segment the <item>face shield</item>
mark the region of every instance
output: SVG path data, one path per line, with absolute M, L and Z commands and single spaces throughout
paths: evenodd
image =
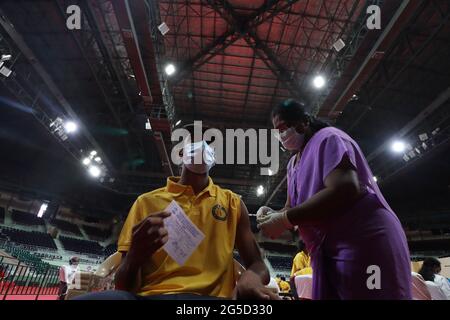
M 190 171 L 197 174 L 204 174 L 208 172 L 214 166 L 215 162 L 215 153 L 213 149 L 204 141 L 200 141 L 193 143 L 187 143 L 184 145 L 183 152 L 182 161 L 184 166 Z

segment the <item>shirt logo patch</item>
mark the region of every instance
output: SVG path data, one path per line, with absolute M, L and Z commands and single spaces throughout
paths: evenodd
M 228 214 L 224 207 L 218 204 L 217 204 L 213 206 L 212 210 L 212 214 L 214 218 L 221 221 L 225 221 L 227 218 Z

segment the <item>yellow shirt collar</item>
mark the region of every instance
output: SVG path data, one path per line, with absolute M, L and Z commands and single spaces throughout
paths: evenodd
M 183 194 L 185 192 L 189 192 L 193 193 L 192 187 L 188 185 L 184 185 L 177 183 L 180 179 L 180 177 L 171 176 L 166 179 L 168 180 L 167 181 L 166 190 L 176 196 Z M 216 186 L 213 182 L 211 178 L 212 177 L 208 177 L 209 183 L 208 181 L 208 186 L 197 195 L 198 196 L 204 193 L 208 192 L 210 196 L 216 197 Z

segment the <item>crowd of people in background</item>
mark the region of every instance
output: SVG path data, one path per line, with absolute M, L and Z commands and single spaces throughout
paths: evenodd
M 422 277 L 424 281 L 435 286 L 435 290 L 438 291 L 438 296 L 442 299 L 446 298 L 446 300 L 450 300 L 450 280 L 440 275 L 441 269 L 441 264 L 439 260 L 433 257 L 429 257 L 424 260 L 419 273 Z
M 441 275 L 441 262 L 436 258 L 432 257 L 428 257 L 424 259 L 419 271 L 418 270 L 419 278 L 425 283 L 424 290 L 434 292 L 430 292 L 429 298 L 435 300 L 450 300 L 450 279 L 447 278 Z M 286 296 L 290 296 L 294 299 L 300 299 L 297 294 L 297 290 L 295 282 L 296 277 L 300 276 L 313 277 L 313 270 L 311 266 L 311 258 L 303 241 L 299 240 L 299 251 L 294 257 L 292 263 L 292 267 L 290 275 L 290 281 L 287 281 L 285 276 L 279 274 L 275 277 L 280 293 Z

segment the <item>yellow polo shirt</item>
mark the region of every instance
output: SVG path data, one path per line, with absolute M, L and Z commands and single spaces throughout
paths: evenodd
M 291 277 L 301 275 L 305 275 L 312 274 L 311 261 L 311 259 L 309 255 L 302 251 L 302 252 L 297 253 L 295 257 L 294 256 L 293 264 L 291 272 Z
M 206 236 L 183 266 L 179 266 L 163 249 L 158 250 L 142 268 L 142 284 L 139 294 L 144 295 L 183 293 L 191 293 L 209 296 L 224 297 L 231 297 L 235 285 L 233 257 L 233 251 L 235 244 L 236 229 L 240 218 L 240 197 L 229 190 L 223 189 L 213 183 L 211 177 L 207 187 L 197 195 L 194 194 L 192 187 L 178 184 L 179 177 L 168 177 L 167 186 L 139 196 L 129 213 L 118 240 L 118 251 L 127 252 L 130 248 L 133 227 L 147 217 L 154 213 L 162 211 L 174 200 L 179 204 L 190 219 Z
M 281 280 L 279 284 L 280 291 L 284 293 L 289 292 L 290 290 L 290 284 L 288 282 Z

